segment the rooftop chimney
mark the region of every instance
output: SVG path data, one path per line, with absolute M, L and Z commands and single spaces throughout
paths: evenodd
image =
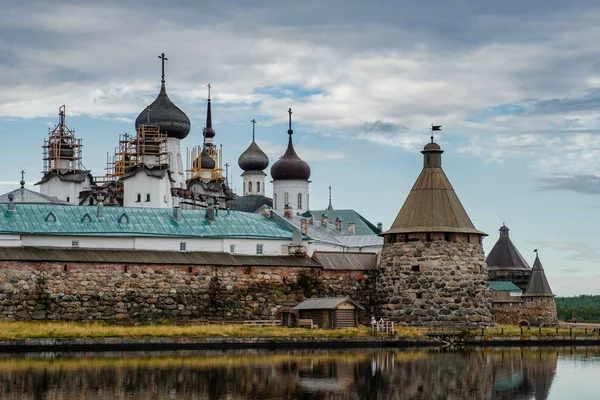
M 348 222 L 348 232 L 353 235 L 355 234 L 355 223 L 350 222 L 349 224 Z
M 301 224 L 301 231 L 303 235 L 308 236 L 308 220 L 305 218 L 303 218 L 300 220 Z
M 342 220 L 340 216 L 338 216 L 335 221 L 335 226 L 337 230 L 342 231 L 343 227 Z
M 207 221 L 214 221 L 215 219 L 215 210 L 213 206 L 214 202 L 212 198 L 210 198 L 207 200 L 207 204 L 206 213 L 205 217 Z
M 15 210 L 14 195 L 15 194 L 10 193 L 8 196 L 9 201 L 8 206 L 8 211 L 13 211 Z
M 289 204 L 286 204 L 284 208 L 284 216 L 290 219 L 293 219 L 293 211 Z
M 311 215 L 308 220 L 308 222 L 310 225 L 314 225 L 314 217 Z
M 103 201 L 104 199 L 101 197 L 98 198 L 99 201 L 97 205 L 97 216 L 98 220 L 103 220 L 104 218 L 104 213 L 103 215 L 104 209 L 103 211 L 104 206 Z
M 326 227 L 328 223 L 329 220 L 327 215 L 326 214 L 322 214 L 321 219 L 321 226 L 325 226 Z
M 383 232 L 382 222 L 378 222 L 377 225 L 377 229 L 381 232 Z
M 182 220 L 182 212 L 181 208 L 182 207 L 177 206 L 173 207 L 173 220 L 175 220 L 177 222 L 181 222 Z

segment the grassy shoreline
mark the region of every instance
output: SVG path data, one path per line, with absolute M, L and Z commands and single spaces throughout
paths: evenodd
M 326 338 L 368 338 L 381 337 L 385 335 L 374 333 L 369 327 L 360 327 L 356 329 L 346 329 L 334 330 L 294 328 L 275 326 L 252 326 L 244 325 L 198 324 L 180 325 L 163 323 L 154 325 L 113 325 L 100 321 L 66 322 L 28 322 L 0 322 L 0 340 L 36 338 L 99 338 L 120 337 L 125 338 L 168 337 L 265 337 L 288 338 L 296 337 L 307 338 L 315 337 Z M 521 330 L 518 326 L 500 325 L 494 328 L 478 329 L 460 332 L 466 337 L 481 336 L 482 332 L 486 338 L 519 337 L 527 338 L 532 337 L 562 337 L 599 335 L 593 333 L 591 328 L 576 328 L 562 327 L 557 330 L 553 328 L 525 328 Z M 443 331 L 420 328 L 398 326 L 396 330 L 396 337 L 419 338 L 425 338 L 432 333 L 439 333 Z

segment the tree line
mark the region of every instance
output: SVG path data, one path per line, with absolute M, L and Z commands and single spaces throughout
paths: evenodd
M 578 295 L 580 296 L 568 297 L 556 297 L 556 303 L 558 316 L 559 320 L 570 322 L 575 317 L 578 322 L 600 322 L 600 295 Z

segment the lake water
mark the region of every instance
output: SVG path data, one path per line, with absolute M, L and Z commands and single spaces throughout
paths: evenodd
M 574 400 L 600 399 L 600 347 L 573 347 L 569 348 L 502 348 L 453 351 L 429 350 L 322 350 L 268 351 L 264 350 L 142 352 L 0 354 L 0 399 L 84 399 L 88 400 L 153 399 L 380 399 L 564 399 Z

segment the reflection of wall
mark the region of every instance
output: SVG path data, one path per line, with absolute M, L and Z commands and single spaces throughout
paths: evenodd
M 363 351 L 341 352 L 337 351 L 275 352 L 246 351 L 232 352 L 189 352 L 157 354 L 153 357 L 127 359 L 127 354 L 112 353 L 103 358 L 81 354 L 82 359 L 17 360 L 13 361 L 0 359 L 0 387 L 3 397 L 23 399 L 46 398 L 62 399 L 81 398 L 81 393 L 89 400 L 106 400 L 166 398 L 179 399 L 199 398 L 212 400 L 221 399 L 253 399 L 258 398 L 355 400 L 370 399 L 432 399 L 543 400 L 547 398 L 555 373 L 558 359 L 556 349 L 487 349 L 483 351 L 457 352 L 397 351 Z

